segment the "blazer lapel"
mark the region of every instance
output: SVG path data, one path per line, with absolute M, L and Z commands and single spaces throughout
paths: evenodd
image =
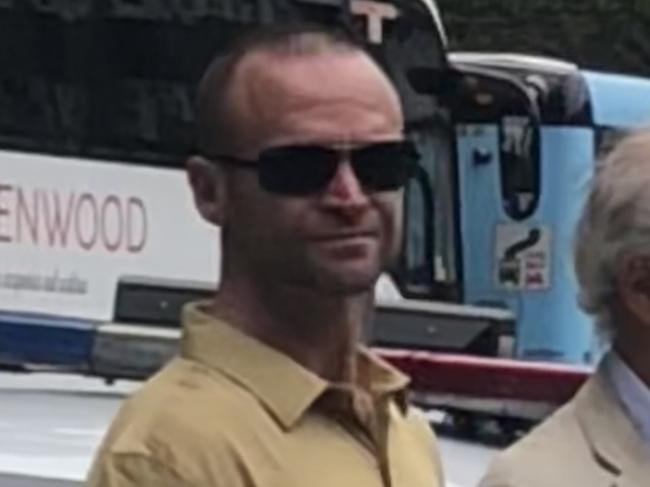
M 602 369 L 599 369 L 576 397 L 576 413 L 580 424 L 597 460 L 603 468 L 613 475 L 611 487 L 637 487 L 650 485 L 650 448 L 643 441 L 634 428 L 603 376 Z

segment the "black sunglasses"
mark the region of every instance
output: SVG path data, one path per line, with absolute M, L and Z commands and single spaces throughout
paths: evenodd
M 262 151 L 256 161 L 221 155 L 210 157 L 225 163 L 244 168 L 258 170 L 260 186 L 270 192 L 283 195 L 302 196 L 316 193 L 324 189 L 334 176 L 341 161 L 346 156 L 350 162 L 356 176 L 363 189 L 369 192 L 392 191 L 403 187 L 416 172 L 420 156 L 414 144 L 410 141 L 389 141 L 375 143 L 352 149 L 336 149 L 331 147 L 316 145 L 298 145 L 273 147 Z

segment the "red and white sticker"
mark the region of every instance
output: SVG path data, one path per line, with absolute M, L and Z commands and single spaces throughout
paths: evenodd
M 551 270 L 551 233 L 549 228 L 542 225 L 502 224 L 497 226 L 496 233 L 495 277 L 498 287 L 508 290 L 543 290 L 550 288 Z

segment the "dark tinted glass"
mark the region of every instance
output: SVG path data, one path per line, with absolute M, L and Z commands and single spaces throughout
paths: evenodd
M 355 172 L 364 187 L 376 191 L 389 190 L 401 187 L 414 175 L 418 162 L 419 156 L 413 145 L 409 143 L 387 143 L 375 145 L 362 149 L 355 153 L 353 163 Z
M 322 146 L 299 145 L 273 148 L 262 152 L 259 159 L 259 176 L 261 186 L 271 192 L 290 195 L 305 195 L 323 190 L 335 174 L 343 156 L 341 151 Z M 419 156 L 414 146 L 409 141 L 378 143 L 348 151 L 355 174 L 363 188 L 369 191 L 381 191 L 394 190 L 402 187 L 415 172 Z
M 260 154 L 260 183 L 262 187 L 272 192 L 297 195 L 302 195 L 316 192 L 322 189 L 335 174 L 338 162 L 338 153 L 325 147 L 311 146 L 294 146 L 290 147 L 281 147 L 268 150 Z
M 365 38 L 370 24 L 366 15 L 352 15 L 350 8 L 368 3 L 343 0 L 272 0 L 172 1 L 115 0 L 35 1 L 0 1 L 0 147 L 131 162 L 135 161 L 181 167 L 184 156 L 194 147 L 195 86 L 212 56 L 224 51 L 237 35 L 257 26 L 299 21 L 352 26 Z M 409 119 L 429 117 L 431 102 L 415 95 L 406 82 L 405 71 L 413 65 L 437 65 L 441 62 L 439 34 L 423 3 L 417 0 L 398 0 L 387 2 L 378 2 L 395 5 L 401 16 L 395 19 L 383 19 L 381 42 L 372 46 L 373 53 L 385 63 L 399 88 Z

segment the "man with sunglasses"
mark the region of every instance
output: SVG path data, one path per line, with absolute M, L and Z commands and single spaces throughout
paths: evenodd
M 406 396 L 407 378 L 360 344 L 363 330 L 372 313 L 373 289 L 380 274 L 396 256 L 401 239 L 402 189 L 417 167 L 417 150 L 403 137 L 404 124 L 399 97 L 388 78 L 364 50 L 344 35 L 304 26 L 262 33 L 239 44 L 230 55 L 209 67 L 199 88 L 198 123 L 200 154 L 188 159 L 188 173 L 197 208 L 204 219 L 221 228 L 223 261 L 221 285 L 213 300 L 187 306 L 183 318 L 184 332 L 179 355 L 121 409 L 91 471 L 89 485 L 107 487 L 155 486 L 268 487 L 276 486 L 423 487 L 442 486 L 441 466 L 433 434 L 422 415 L 409 406 Z

